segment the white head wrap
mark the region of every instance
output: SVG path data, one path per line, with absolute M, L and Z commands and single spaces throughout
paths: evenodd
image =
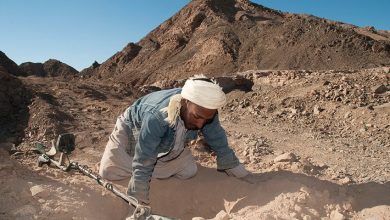
M 200 80 L 195 79 L 207 79 L 207 77 L 203 75 L 197 75 L 188 79 L 182 89 L 181 94 L 177 94 L 171 97 L 170 101 L 168 106 L 160 110 L 160 111 L 168 113 L 166 120 L 172 128 L 176 125 L 176 120 L 180 113 L 181 103 L 181 99 L 184 98 L 202 107 L 209 109 L 218 109 L 222 107 L 226 102 L 226 96 L 222 89 L 215 81 L 211 82 Z
M 208 79 L 203 75 L 199 75 L 191 78 L 186 81 L 181 93 L 182 97 L 202 107 L 209 109 L 218 109 L 222 107 L 226 102 L 226 96 L 221 87 L 215 82 L 210 82 L 202 80 L 195 80 L 198 79 Z

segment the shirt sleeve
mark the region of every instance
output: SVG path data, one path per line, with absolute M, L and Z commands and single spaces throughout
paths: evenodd
M 142 121 L 138 140 L 135 147 L 135 152 L 132 165 L 133 174 L 129 183 L 128 194 L 134 196 L 138 199 L 148 203 L 149 199 L 149 195 L 150 183 L 151 178 L 157 158 L 158 152 L 157 147 L 160 143 L 163 136 L 166 130 L 166 128 L 161 122 L 158 117 L 153 113 L 146 113 Z
M 218 114 L 217 114 L 211 123 L 204 126 L 202 130 L 204 137 L 206 142 L 216 154 L 217 158 L 217 169 L 220 170 L 230 169 L 239 165 L 239 161 L 234 152 L 229 146 L 225 131 L 220 124 Z

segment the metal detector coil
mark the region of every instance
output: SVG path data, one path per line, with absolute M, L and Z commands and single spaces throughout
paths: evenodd
M 111 183 L 105 180 L 86 166 L 79 165 L 78 162 L 71 162 L 68 156 L 75 148 L 75 138 L 74 134 L 70 133 L 65 133 L 59 135 L 56 142 L 52 139 L 52 145 L 51 149 L 47 152 L 45 152 L 45 146 L 41 143 L 36 143 L 36 151 L 42 153 L 38 158 L 38 166 L 40 167 L 44 164 L 53 164 L 60 169 L 66 172 L 70 171 L 72 169 L 77 170 L 89 177 L 97 181 L 97 183 L 113 193 L 135 207 L 135 210 L 131 219 L 138 220 L 173 220 L 173 218 L 152 214 L 151 208 L 140 204 L 137 199 L 121 192 Z M 52 158 L 59 152 L 61 152 L 60 156 L 59 161 Z M 66 163 L 64 160 L 64 155 L 67 161 Z
M 75 149 L 75 138 L 74 134 L 70 133 L 59 134 L 57 141 L 55 145 L 56 150 L 67 154 L 71 152 Z

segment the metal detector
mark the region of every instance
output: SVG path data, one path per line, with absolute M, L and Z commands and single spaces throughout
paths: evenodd
M 66 172 L 72 169 L 78 170 L 85 175 L 97 181 L 98 184 L 104 187 L 108 190 L 136 208 L 131 218 L 135 220 L 173 220 L 173 218 L 166 217 L 158 215 L 151 214 L 151 208 L 148 206 L 141 205 L 136 198 L 123 193 L 116 188 L 115 188 L 113 184 L 104 179 L 100 176 L 92 171 L 88 166 L 84 165 L 79 165 L 78 162 L 71 162 L 68 156 L 75 148 L 75 138 L 74 134 L 70 133 L 66 133 L 58 135 L 57 141 L 53 140 L 51 148 L 47 153 L 45 150 L 45 146 L 41 143 L 36 143 L 36 150 L 41 154 L 38 158 L 38 166 L 40 167 L 46 164 L 48 165 L 53 164 L 60 169 Z M 60 156 L 59 161 L 53 159 L 58 152 L 61 152 Z M 64 161 L 64 156 L 67 160 L 67 162 Z

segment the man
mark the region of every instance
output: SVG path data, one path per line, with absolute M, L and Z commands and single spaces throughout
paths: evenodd
M 104 178 L 110 180 L 118 180 L 127 178 L 131 176 L 127 193 L 145 204 L 149 204 L 149 190 L 151 177 L 162 179 L 172 177 L 176 177 L 180 179 L 187 179 L 193 177 L 197 171 L 197 166 L 189 149 L 185 147 L 185 142 L 196 138 L 199 130 L 203 133 L 205 140 L 216 154 L 217 158 L 217 169 L 222 170 L 235 177 L 242 178 L 248 175 L 248 171 L 239 162 L 233 150 L 229 148 L 226 135 L 219 121 L 217 109 L 221 108 L 226 103 L 226 97 L 220 86 L 201 74 L 187 80 L 183 88 L 170 89 L 151 93 L 135 101 L 117 120 L 114 130 L 110 136 L 100 164 L 99 174 Z

